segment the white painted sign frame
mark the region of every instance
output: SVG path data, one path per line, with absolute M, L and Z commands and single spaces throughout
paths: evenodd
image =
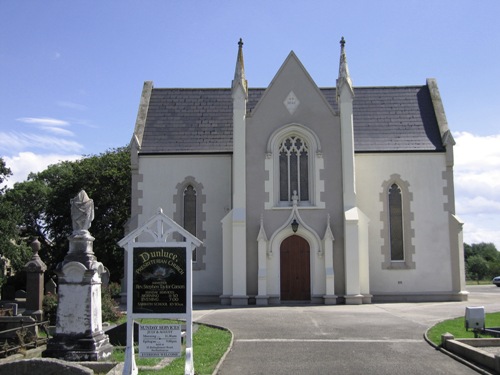
M 200 240 L 187 231 L 174 221 L 164 214 L 160 207 L 158 213 L 149 220 L 141 227 L 135 230 L 122 239 L 118 244 L 126 250 L 127 264 L 127 343 L 125 355 L 125 361 L 122 375 L 138 375 L 138 370 L 135 362 L 134 349 L 134 319 L 148 318 L 159 319 L 184 319 L 186 322 L 186 345 L 185 368 L 185 375 L 194 375 L 194 370 L 192 340 L 192 252 L 203 243 Z M 133 313 L 133 257 L 135 248 L 184 248 L 186 252 L 186 313 L 178 313 L 174 314 L 164 313 Z M 172 238 L 174 233 L 178 233 L 185 241 L 176 241 Z M 145 238 L 152 239 L 145 242 Z

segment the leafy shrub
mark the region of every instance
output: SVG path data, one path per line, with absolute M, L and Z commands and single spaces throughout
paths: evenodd
M 50 325 L 54 325 L 56 324 L 57 314 L 58 298 L 57 294 L 48 293 L 44 297 L 42 304 L 42 308 L 44 316 L 44 319 L 48 319 Z
M 102 321 L 111 322 L 116 322 L 122 315 L 119 309 L 119 305 L 114 298 L 115 294 L 121 292 L 117 291 L 116 285 L 118 285 L 118 290 L 121 290 L 118 283 L 112 283 L 106 287 L 102 287 L 101 292 Z
M 108 289 L 111 296 L 111 297 L 115 298 L 119 298 L 121 293 L 121 286 L 119 283 L 113 282 L 109 284 L 107 288 Z

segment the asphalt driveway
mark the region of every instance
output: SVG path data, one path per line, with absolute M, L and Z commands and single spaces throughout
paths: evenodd
M 233 346 L 220 368 L 219 374 L 371 374 L 478 374 L 474 370 L 436 350 L 424 340 L 423 335 L 427 328 L 442 320 L 464 315 L 466 306 L 484 306 L 487 312 L 500 311 L 500 288 L 489 286 L 470 286 L 469 302 L 375 304 L 355 306 L 340 305 L 336 306 L 310 305 L 241 308 L 216 306 L 196 306 L 193 320 L 229 328 L 234 334 Z

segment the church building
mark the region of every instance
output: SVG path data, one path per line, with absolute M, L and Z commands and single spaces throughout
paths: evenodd
M 246 81 L 243 54 L 243 44 L 240 39 L 232 85 L 226 88 L 156 88 L 150 80 L 144 84 L 131 145 L 132 175 L 132 207 L 128 230 L 133 231 L 154 216 L 158 208 L 204 243 L 193 254 L 193 302 L 216 302 L 233 305 L 263 305 L 296 303 L 353 304 L 399 301 L 466 301 L 462 224 L 455 212 L 453 141 L 435 79 L 427 79 L 424 85 L 408 86 L 354 87 L 347 64 L 345 42 L 342 37 L 338 77 L 331 87 L 318 87 L 294 52 L 290 52 L 267 88 L 251 88 Z

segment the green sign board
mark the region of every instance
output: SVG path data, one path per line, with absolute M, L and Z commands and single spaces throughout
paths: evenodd
M 182 247 L 157 247 L 153 248 L 135 248 L 133 255 L 133 313 L 147 314 L 149 313 L 153 314 L 160 313 L 173 314 L 186 313 L 186 248 Z

